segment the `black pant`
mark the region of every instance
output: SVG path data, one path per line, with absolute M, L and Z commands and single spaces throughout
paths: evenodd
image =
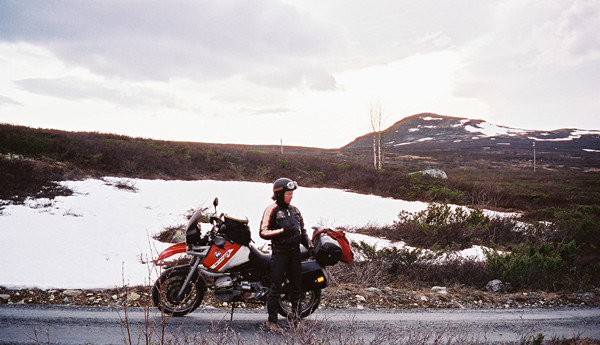
M 281 295 L 282 285 L 287 275 L 289 282 L 290 293 L 292 308 L 292 312 L 295 318 L 299 317 L 298 312 L 299 302 L 301 295 L 301 262 L 299 245 L 288 247 L 275 247 L 272 249 L 271 262 L 271 287 L 267 303 L 268 319 L 269 322 L 277 322 L 279 307 L 279 299 Z

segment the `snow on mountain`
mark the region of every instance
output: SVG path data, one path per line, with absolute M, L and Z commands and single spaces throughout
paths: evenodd
M 518 145 L 530 147 L 532 141 L 547 142 L 556 142 L 559 146 L 561 142 L 570 142 L 577 141 L 581 143 L 576 145 L 569 143 L 569 149 L 579 152 L 583 150 L 592 150 L 600 148 L 600 130 L 559 129 L 552 131 L 542 131 L 518 129 L 494 124 L 485 121 L 459 117 L 453 117 L 427 113 L 407 117 L 397 122 L 382 132 L 382 144 L 389 149 L 421 145 L 434 145 L 442 143 L 451 143 L 464 146 L 474 142 L 493 141 L 504 143 L 499 145 Z M 343 149 L 361 149 L 370 148 L 372 144 L 372 132 L 356 139 Z

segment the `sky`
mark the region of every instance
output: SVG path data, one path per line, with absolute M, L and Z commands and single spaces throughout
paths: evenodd
M 122 134 L 130 136 L 168 140 L 246 144 L 293 145 L 336 149 L 371 131 L 369 121 L 371 104 L 382 108 L 384 129 L 406 116 L 426 112 L 477 119 L 512 128 L 546 130 L 565 128 L 600 129 L 600 3 L 596 0 L 429 0 L 419 1 L 397 0 L 237 0 L 201 1 L 179 0 L 63 0 L 0 0 L 0 122 L 34 127 Z
M 60 182 L 75 192 L 72 196 L 63 196 L 52 199 L 27 199 L 25 204 L 17 205 L 10 203 L 0 210 L 0 286 L 11 288 L 110 288 L 123 286 L 152 284 L 160 272 L 153 265 L 144 263 L 157 257 L 159 253 L 170 245 L 156 241 L 151 237 L 166 228 L 186 224 L 188 210 L 203 207 L 211 207 L 214 196 L 219 198 L 218 213 L 226 213 L 239 218 L 248 217 L 254 246 L 268 251 L 267 242 L 259 237 L 258 230 L 261 215 L 265 207 L 271 203 L 272 185 L 264 183 L 206 180 L 200 181 L 150 180 L 107 177 L 100 179 Z M 368 225 L 393 224 L 401 210 L 414 213 L 426 209 L 429 204 L 417 201 L 408 201 L 354 193 L 330 188 L 301 188 L 295 192 L 293 202 L 301 211 L 310 237 L 314 227 L 353 228 Z M 348 232 L 347 237 L 354 242 L 364 241 L 378 249 L 391 246 L 402 248 L 405 244 Z M 455 254 L 476 260 L 484 260 L 485 256 L 482 247 L 474 246 Z M 118 189 L 117 184 L 130 185 L 134 190 Z M 488 211 L 490 216 L 509 216 L 513 215 Z M 210 229 L 210 224 L 201 223 L 203 233 Z

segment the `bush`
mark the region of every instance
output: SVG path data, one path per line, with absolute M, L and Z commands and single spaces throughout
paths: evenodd
M 598 248 L 600 245 L 600 206 L 596 205 L 578 205 L 569 209 L 559 209 L 555 212 L 556 222 L 557 226 L 561 229 L 580 245 Z
M 24 201 L 27 197 L 31 196 L 39 198 L 43 197 L 52 199 L 55 197 L 65 195 L 71 195 L 72 191 L 57 182 L 64 179 L 65 171 L 59 166 L 50 164 L 40 161 L 30 160 L 19 158 L 6 158 L 0 155 L 0 199 L 8 200 L 19 203 Z
M 513 217 L 489 217 L 480 209 L 471 210 L 459 207 L 453 208 L 446 204 L 439 204 L 431 203 L 426 210 L 415 213 L 402 211 L 392 226 L 380 228 L 371 225 L 354 231 L 380 237 L 384 237 L 394 241 L 404 241 L 411 245 L 428 248 L 435 248 L 464 249 L 476 245 L 495 246 L 499 245 L 508 246 L 522 242 L 525 237 L 525 232 L 514 231 L 517 226 L 517 219 Z
M 493 251 L 486 251 L 487 263 L 487 267 L 489 275 L 509 283 L 516 288 L 532 288 L 546 290 L 556 290 L 569 282 L 569 270 L 575 266 L 578 248 L 574 241 L 566 243 L 562 242 L 557 244 L 549 243 L 535 245 L 528 241 L 513 248 L 510 253 L 500 253 Z
M 378 250 L 363 242 L 352 244 L 355 257 L 364 258 L 349 265 L 336 265 L 329 268 L 330 273 L 335 281 L 343 283 L 354 283 L 358 281 L 366 285 L 379 287 L 387 285 L 414 285 L 423 284 L 446 285 L 460 284 L 478 287 L 485 285 L 489 279 L 485 267 L 485 263 L 472 261 L 456 256 L 447 256 L 443 258 L 439 255 L 426 250 L 406 248 L 385 248 Z

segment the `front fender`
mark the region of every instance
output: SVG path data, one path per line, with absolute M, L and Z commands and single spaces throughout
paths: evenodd
M 185 253 L 187 250 L 186 242 L 180 242 L 178 243 L 173 245 L 167 248 L 159 254 L 159 255 L 156 260 L 156 263 L 176 254 Z

